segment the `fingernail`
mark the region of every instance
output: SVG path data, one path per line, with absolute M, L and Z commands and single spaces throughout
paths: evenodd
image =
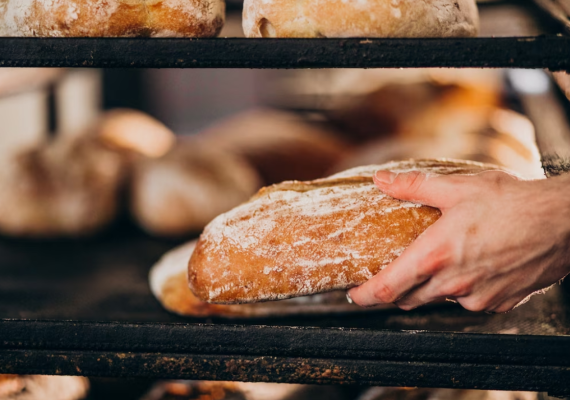
M 348 291 L 346 294 L 346 298 L 349 304 L 353 304 L 353 301 Z
M 397 175 L 398 174 L 390 171 L 378 170 L 374 176 L 374 180 L 382 184 L 392 184 L 394 181 Z

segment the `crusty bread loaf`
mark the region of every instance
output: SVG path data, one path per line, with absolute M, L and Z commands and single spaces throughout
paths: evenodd
M 153 267 L 149 275 L 149 281 L 152 292 L 165 308 L 171 312 L 184 316 L 199 317 L 235 317 L 244 318 L 289 316 L 294 315 L 335 314 L 368 310 L 347 302 L 345 292 L 337 291 L 279 301 L 234 305 L 210 304 L 197 299 L 189 289 L 187 276 L 188 262 L 198 241 L 194 240 L 178 247 L 165 254 Z M 390 306 L 379 306 L 371 309 L 390 308 Z
M 331 167 L 342 160 L 350 151 L 350 146 L 344 141 L 335 136 L 331 131 L 305 121 L 300 116 L 293 113 L 267 109 L 258 109 L 239 114 L 214 125 L 200 134 L 211 146 L 223 149 L 245 158 L 251 165 L 255 167 L 266 185 L 289 180 L 309 180 L 322 177 Z
M 400 172 L 416 170 L 444 174 L 468 174 L 499 168 L 489 165 L 462 161 L 440 160 L 411 160 L 357 168 L 322 179 L 309 182 L 286 182 L 263 189 L 248 202 L 218 217 L 206 227 L 189 262 L 189 284 L 192 291 L 200 300 L 215 303 L 243 303 L 282 299 L 348 288 L 364 283 L 401 254 L 423 231 L 440 217 L 441 213 L 436 209 L 394 199 L 380 192 L 372 181 L 373 174 L 379 169 Z
M 213 148 L 197 140 L 178 140 L 178 142 L 169 153 L 160 158 L 139 158 L 134 162 L 130 187 L 130 210 L 137 222 L 146 230 L 154 235 L 169 236 L 179 236 L 202 230 L 204 226 L 218 215 L 247 200 L 260 186 L 260 181 L 256 172 L 247 162 L 235 155 Z
M 244 0 L 243 27 L 246 37 L 304 37 L 308 38 L 325 37 L 456 37 L 476 36 L 478 29 L 478 14 L 475 0 L 361 0 L 357 1 L 333 0 L 317 0 L 298 2 L 287 0 Z
M 0 36 L 45 37 L 212 37 L 217 35 L 223 26 L 225 15 L 225 0 L 109 0 L 103 1 L 81 0 L 1 0 L 0 5 Z

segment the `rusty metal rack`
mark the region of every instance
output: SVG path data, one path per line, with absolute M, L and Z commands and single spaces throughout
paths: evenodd
M 567 299 L 564 291 L 557 288 L 509 314 L 493 315 L 471 313 L 451 304 L 431 307 L 408 313 L 397 310 L 346 315 L 248 320 L 185 319 L 166 313 L 148 290 L 147 276 L 150 266 L 175 243 L 151 239 L 127 224 L 97 238 L 78 241 L 33 242 L 8 239 L 0 239 L 0 256 L 3 261 L 0 270 L 0 373 L 74 374 L 92 376 L 179 378 L 343 384 L 363 384 L 407 386 L 536 390 L 558 395 L 570 395 L 570 344 Z

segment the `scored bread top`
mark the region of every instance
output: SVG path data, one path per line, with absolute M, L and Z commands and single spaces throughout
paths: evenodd
M 322 179 L 306 182 L 290 181 L 264 188 L 248 202 L 214 219 L 205 229 L 189 262 L 189 286 L 199 299 L 213 303 L 244 303 L 282 299 L 353 287 L 365 282 L 394 260 L 424 231 L 440 217 L 440 210 L 395 199 L 378 190 L 371 179 L 377 170 L 400 172 L 416 170 L 428 173 L 449 174 L 471 174 L 500 168 L 492 165 L 454 160 L 409 160 L 372 166 L 359 167 Z

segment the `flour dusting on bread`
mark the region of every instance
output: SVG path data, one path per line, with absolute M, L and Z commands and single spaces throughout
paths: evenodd
M 295 315 L 316 315 L 361 312 L 369 310 L 376 310 L 391 307 L 388 305 L 379 306 L 371 309 L 364 309 L 356 305 L 347 303 L 344 291 L 337 291 L 302 297 L 298 297 L 280 301 L 234 305 L 224 305 L 204 303 L 196 298 L 188 287 L 187 274 L 187 264 L 198 241 L 194 240 L 173 249 L 167 253 L 153 266 L 149 275 L 150 286 L 154 295 L 167 310 L 184 316 L 203 317 L 245 318 L 266 317 L 277 317 Z
M 440 217 L 440 210 L 416 204 L 397 200 L 380 192 L 373 183 L 372 176 L 376 170 L 387 169 L 401 172 L 415 170 L 431 173 L 474 173 L 498 167 L 461 161 L 443 160 L 409 161 L 364 167 L 338 174 L 328 178 L 307 182 L 286 182 L 263 189 L 248 202 L 218 217 L 207 226 L 199 241 L 189 265 L 189 283 L 192 290 L 200 300 L 216 303 L 242 303 L 282 299 L 353 287 L 366 281 L 395 259 L 426 229 Z

